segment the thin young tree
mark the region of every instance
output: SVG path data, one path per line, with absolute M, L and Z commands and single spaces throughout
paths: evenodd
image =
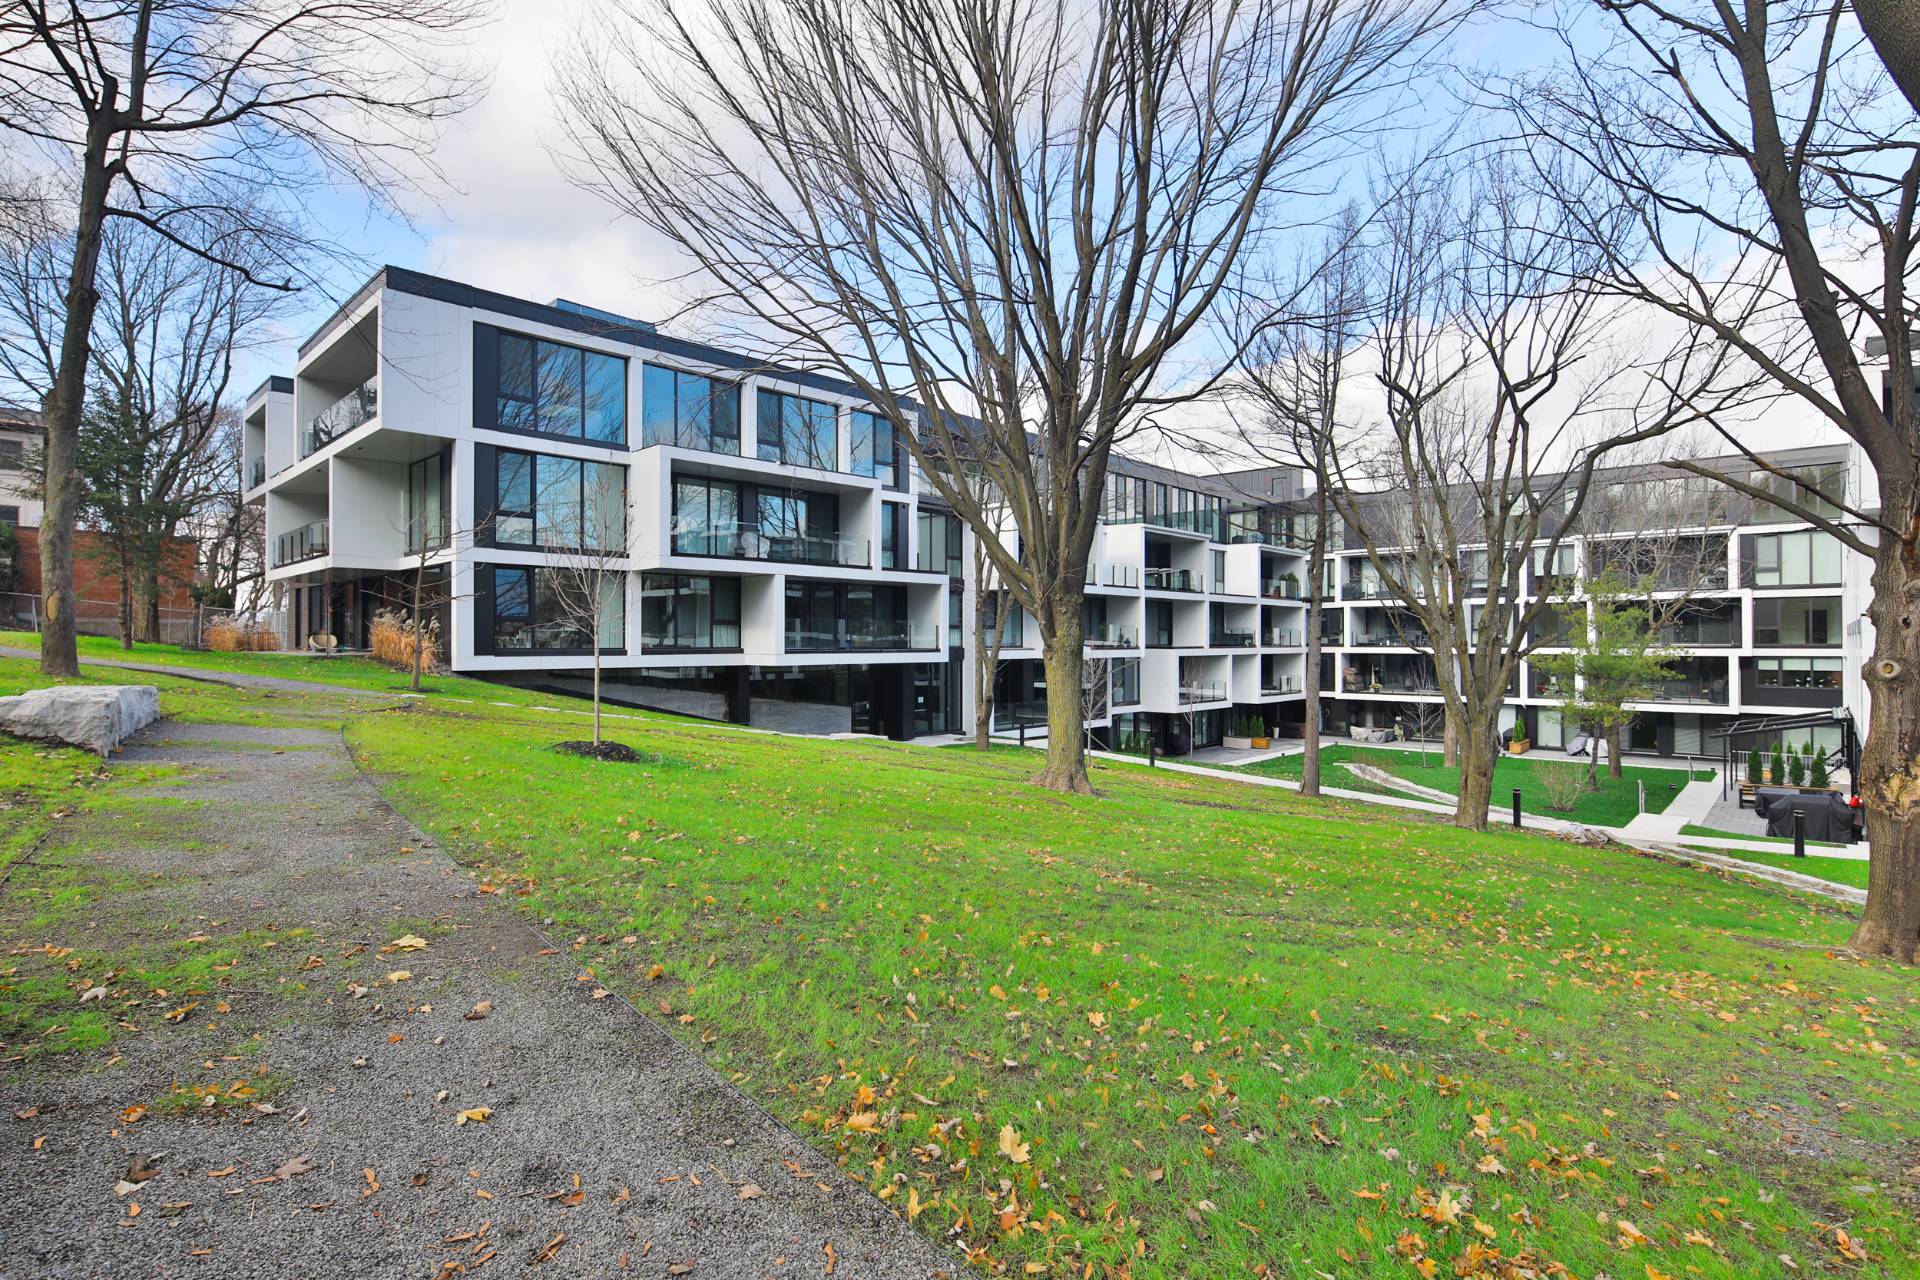
M 107 228 L 115 219 L 131 222 L 261 286 L 293 289 L 300 257 L 318 235 L 302 212 L 307 194 L 323 185 L 351 184 L 382 200 L 414 184 L 428 158 L 436 123 L 468 103 L 478 82 L 461 67 L 459 43 L 483 10 L 478 0 L 388 0 L 272 5 L 246 0 L 0 0 L 0 130 L 18 150 L 40 152 L 52 197 L 64 200 L 63 304 L 52 381 L 42 399 L 47 422 L 45 509 L 40 540 L 46 603 L 41 662 L 47 675 L 77 675 L 72 584 L 72 536 L 84 493 L 78 450 L 99 294 L 97 275 Z M 279 201 L 272 217 L 248 218 L 249 204 L 269 194 Z
M 1920 962 L 1920 615 L 1909 604 L 1920 590 L 1920 415 L 1916 415 L 1914 286 L 1920 260 L 1920 109 L 1914 60 L 1920 11 L 1901 0 L 1730 4 L 1723 0 L 1596 0 L 1562 7 L 1565 66 L 1505 89 L 1504 98 L 1530 154 L 1552 154 L 1584 165 L 1581 180 L 1567 185 L 1561 168 L 1541 175 L 1541 188 L 1561 198 L 1596 251 L 1595 282 L 1684 330 L 1684 341 L 1717 343 L 1740 357 L 1756 398 L 1787 399 L 1858 446 L 1874 474 L 1860 491 L 1828 492 L 1751 454 L 1734 419 L 1711 414 L 1732 448 L 1750 456 L 1745 476 L 1676 462 L 1812 524 L 1872 562 L 1874 651 L 1863 672 L 1872 701 L 1860 780 L 1871 850 L 1868 901 L 1852 942 L 1856 950 Z M 1625 200 L 1640 210 L 1634 226 L 1599 228 L 1589 210 Z
M 1280 283 L 1264 294 L 1295 297 L 1305 313 L 1277 324 L 1266 310 L 1249 312 L 1240 322 L 1251 332 L 1242 359 L 1242 371 L 1230 388 L 1232 400 L 1249 406 L 1236 424 L 1235 443 L 1274 465 L 1296 467 L 1315 479 L 1308 507 L 1307 624 L 1304 658 L 1302 796 L 1319 796 L 1321 785 L 1321 695 L 1319 673 L 1324 648 L 1325 574 L 1334 514 L 1325 479 L 1332 471 L 1330 453 L 1340 425 L 1341 394 L 1349 353 L 1364 330 L 1364 301 L 1357 255 L 1361 249 L 1359 217 L 1350 207 L 1324 242 L 1323 251 L 1304 263 L 1297 280 Z
M 989 750 L 996 683 L 1006 636 L 1007 611 L 1011 606 L 1011 594 L 1001 586 L 995 563 L 978 533 L 969 538 L 974 585 L 973 620 L 973 638 L 975 698 L 974 745 L 981 750 Z
M 626 469 L 612 464 L 584 463 L 579 502 L 554 504 L 565 513 L 562 522 L 577 531 L 571 546 L 550 548 L 546 563 L 534 572 L 545 582 L 556 615 L 539 621 L 564 629 L 575 642 L 567 647 L 586 648 L 592 657 L 592 745 L 597 752 L 602 742 L 602 657 L 609 635 L 623 633 L 628 591 Z
M 1559 711 L 1568 722 L 1583 727 L 1591 736 L 1587 773 L 1589 785 L 1596 785 L 1601 756 L 1605 755 L 1611 777 L 1622 777 L 1621 751 L 1627 730 L 1637 716 L 1633 703 L 1649 699 L 1661 681 L 1670 678 L 1683 651 L 1664 642 L 1653 619 L 1650 601 L 1619 577 L 1605 573 L 1585 585 L 1585 598 L 1563 605 L 1568 631 L 1554 638 L 1566 646 L 1551 652 L 1534 652 L 1530 660 L 1534 672 L 1545 677 L 1559 696 Z
M 1376 96 L 1424 45 L 1474 6 L 1474 0 L 1124 0 L 1098 5 L 928 0 L 714 0 L 697 17 L 671 0 L 615 0 L 560 71 L 560 91 L 582 182 L 673 244 L 744 334 L 778 358 L 832 369 L 895 423 L 934 489 L 986 544 L 1005 588 L 1037 621 L 1050 691 L 1046 788 L 1089 793 L 1079 717 L 1084 571 L 1100 518 L 1108 461 L 1157 407 L 1201 393 L 1212 378 L 1162 369 L 1200 340 L 1241 259 L 1277 233 L 1273 196 L 1329 185 L 1345 139 L 1380 115 Z M 970 461 L 989 469 L 996 506 L 986 507 L 954 479 Z M 1000 541 L 1003 518 L 1019 538 Z

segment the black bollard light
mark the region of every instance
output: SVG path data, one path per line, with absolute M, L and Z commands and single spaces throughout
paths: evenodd
M 1804 810 L 1796 806 L 1792 814 L 1792 822 L 1793 852 L 1795 857 L 1800 858 L 1806 857 L 1805 837 L 1805 815 Z
M 1513 788 L 1512 793 L 1512 825 L 1516 828 L 1522 827 L 1522 792 L 1520 788 Z

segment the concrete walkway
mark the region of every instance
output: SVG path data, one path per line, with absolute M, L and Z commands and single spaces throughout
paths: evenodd
M 959 1273 L 961 1267 L 634 1008 L 597 987 L 568 957 L 568 940 L 544 938 L 395 812 L 356 771 L 337 730 L 160 722 L 116 757 L 120 765 L 163 764 L 185 772 L 154 813 L 84 809 L 15 873 L 0 904 L 0 930 L 19 978 L 103 995 L 91 1008 L 123 1026 L 109 1049 L 0 1060 L 0 1123 L 9 1126 L 0 1189 L 10 1227 L 2 1273 L 36 1277 L 452 1277 L 497 1259 L 485 1274 L 556 1276 L 754 1276 L 917 1277 Z M 123 976 L 153 957 L 203 948 L 236 956 L 181 991 L 155 992 Z M 278 1082 L 266 1109 L 240 1102 L 139 1115 L 184 1083 Z M 158 1173 L 115 1191 L 138 1159 Z M 649 992 L 672 1000 L 672 975 Z

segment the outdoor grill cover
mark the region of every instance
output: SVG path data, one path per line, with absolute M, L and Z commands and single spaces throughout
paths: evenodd
M 1808 794 L 1789 789 L 1761 787 L 1755 793 L 1755 811 L 1766 822 L 1768 835 L 1789 838 L 1793 833 L 1793 813 L 1796 807 L 1805 812 L 1805 837 L 1810 840 L 1846 843 L 1852 838 L 1853 812 L 1845 797 L 1834 793 Z

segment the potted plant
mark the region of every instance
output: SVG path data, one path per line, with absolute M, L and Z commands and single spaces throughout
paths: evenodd
M 1780 743 L 1776 742 L 1770 755 L 1766 781 L 1770 784 L 1784 784 L 1786 780 L 1786 772 L 1783 749 Z
M 1787 765 L 1787 780 L 1790 785 L 1796 788 L 1802 787 L 1806 779 L 1806 764 L 1804 759 L 1797 749 L 1789 754 Z
M 1237 750 L 1264 750 L 1269 744 L 1262 719 L 1258 715 L 1244 714 L 1235 721 L 1233 730 L 1222 737 L 1223 745 Z
M 1510 740 L 1508 748 L 1510 753 L 1514 755 L 1522 755 L 1531 749 L 1531 741 L 1517 732 Z
M 1820 790 L 1832 790 L 1827 759 L 1825 753 L 1816 753 L 1813 757 L 1810 771 L 1809 782 L 1810 787 Z
M 1752 785 L 1759 785 L 1765 780 L 1765 773 L 1762 754 L 1759 748 L 1755 746 L 1748 752 L 1746 771 L 1747 782 Z
M 1263 718 L 1257 715 L 1249 714 L 1246 720 L 1245 728 L 1253 750 L 1267 750 L 1271 744 Z

